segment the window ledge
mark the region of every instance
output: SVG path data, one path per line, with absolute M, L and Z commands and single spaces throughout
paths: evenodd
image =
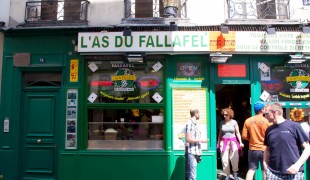
M 253 25 L 258 25 L 275 24 L 300 24 L 300 22 L 299 20 L 285 19 L 227 19 L 226 22 L 227 24 L 236 25 L 248 25 L 246 24 Z

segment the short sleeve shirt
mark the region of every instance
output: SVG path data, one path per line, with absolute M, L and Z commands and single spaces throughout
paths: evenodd
M 278 124 L 274 124 L 268 127 L 266 131 L 265 137 L 264 144 L 269 147 L 270 155 L 268 165 L 270 170 L 276 173 L 287 174 L 287 169 L 299 159 L 302 152 L 302 144 L 308 140 L 307 136 L 300 125 L 301 124 L 291 121 L 287 120 L 282 123 Z M 300 171 L 303 171 L 303 165 L 300 169 Z
M 225 138 L 232 138 L 236 136 L 235 133 L 235 128 L 238 124 L 237 125 L 237 121 L 232 119 L 228 124 L 225 124 L 225 121 L 221 121 L 220 127 L 222 131 L 222 137 Z
M 188 123 L 186 125 L 186 133 L 190 133 L 192 138 L 195 139 L 200 139 L 201 137 L 201 133 L 197 125 L 197 123 L 190 119 Z M 186 143 L 186 144 L 188 147 L 188 153 L 196 155 L 200 155 L 201 153 L 201 144 L 197 142 L 198 143 Z

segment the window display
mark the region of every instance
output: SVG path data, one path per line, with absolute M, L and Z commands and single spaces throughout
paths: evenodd
M 163 149 L 163 109 L 118 109 L 114 110 L 110 109 L 88 109 L 88 121 L 89 126 L 88 137 L 88 148 L 91 149 L 158 149 Z
M 132 63 L 126 63 L 123 61 L 96 61 L 88 63 L 89 74 L 88 78 L 88 82 L 90 89 L 88 100 L 92 103 L 163 103 L 163 86 L 162 82 L 163 74 L 163 66 L 161 62 L 157 61 L 149 61 L 145 63 L 134 64 Z
M 89 92 L 87 97 L 88 107 L 87 113 L 88 119 L 88 149 L 134 150 L 162 150 L 164 135 L 163 130 L 164 114 L 164 98 L 163 77 L 164 67 L 162 62 L 158 61 L 146 61 L 142 63 L 129 63 L 124 60 L 116 61 L 89 61 L 87 64 L 88 73 L 87 83 L 89 86 Z
M 309 71 L 310 73 L 310 64 L 306 63 L 294 64 L 270 64 L 261 62 L 259 63 L 260 75 L 262 87 L 262 92 L 268 92 L 270 101 L 274 102 L 285 101 L 310 101 L 309 87 L 310 88 L 309 84 L 310 80 Z

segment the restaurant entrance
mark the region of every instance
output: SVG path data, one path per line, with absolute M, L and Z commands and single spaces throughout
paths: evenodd
M 250 103 L 251 93 L 250 84 L 217 84 L 216 87 L 216 98 L 217 132 L 217 136 L 219 132 L 219 122 L 224 119 L 221 115 L 221 110 L 225 108 L 231 108 L 234 112 L 234 120 L 236 120 L 239 126 L 240 135 L 241 134 L 244 122 L 247 118 L 251 116 L 251 107 Z M 243 141 L 244 145 L 243 151 L 239 160 L 239 170 L 238 175 L 240 179 L 244 179 L 247 171 L 248 165 L 247 157 L 248 145 L 248 141 Z M 222 170 L 221 157 L 219 150 L 217 156 L 217 160 L 218 178 L 221 179 L 225 175 Z

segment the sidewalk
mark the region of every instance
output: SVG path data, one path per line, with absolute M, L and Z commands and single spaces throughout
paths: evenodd
M 226 175 L 221 169 L 217 169 L 217 180 L 224 180 Z M 239 180 L 245 180 L 245 174 L 241 173 L 238 174 Z M 230 175 L 230 179 L 233 180 L 233 178 L 234 180 L 233 175 Z

